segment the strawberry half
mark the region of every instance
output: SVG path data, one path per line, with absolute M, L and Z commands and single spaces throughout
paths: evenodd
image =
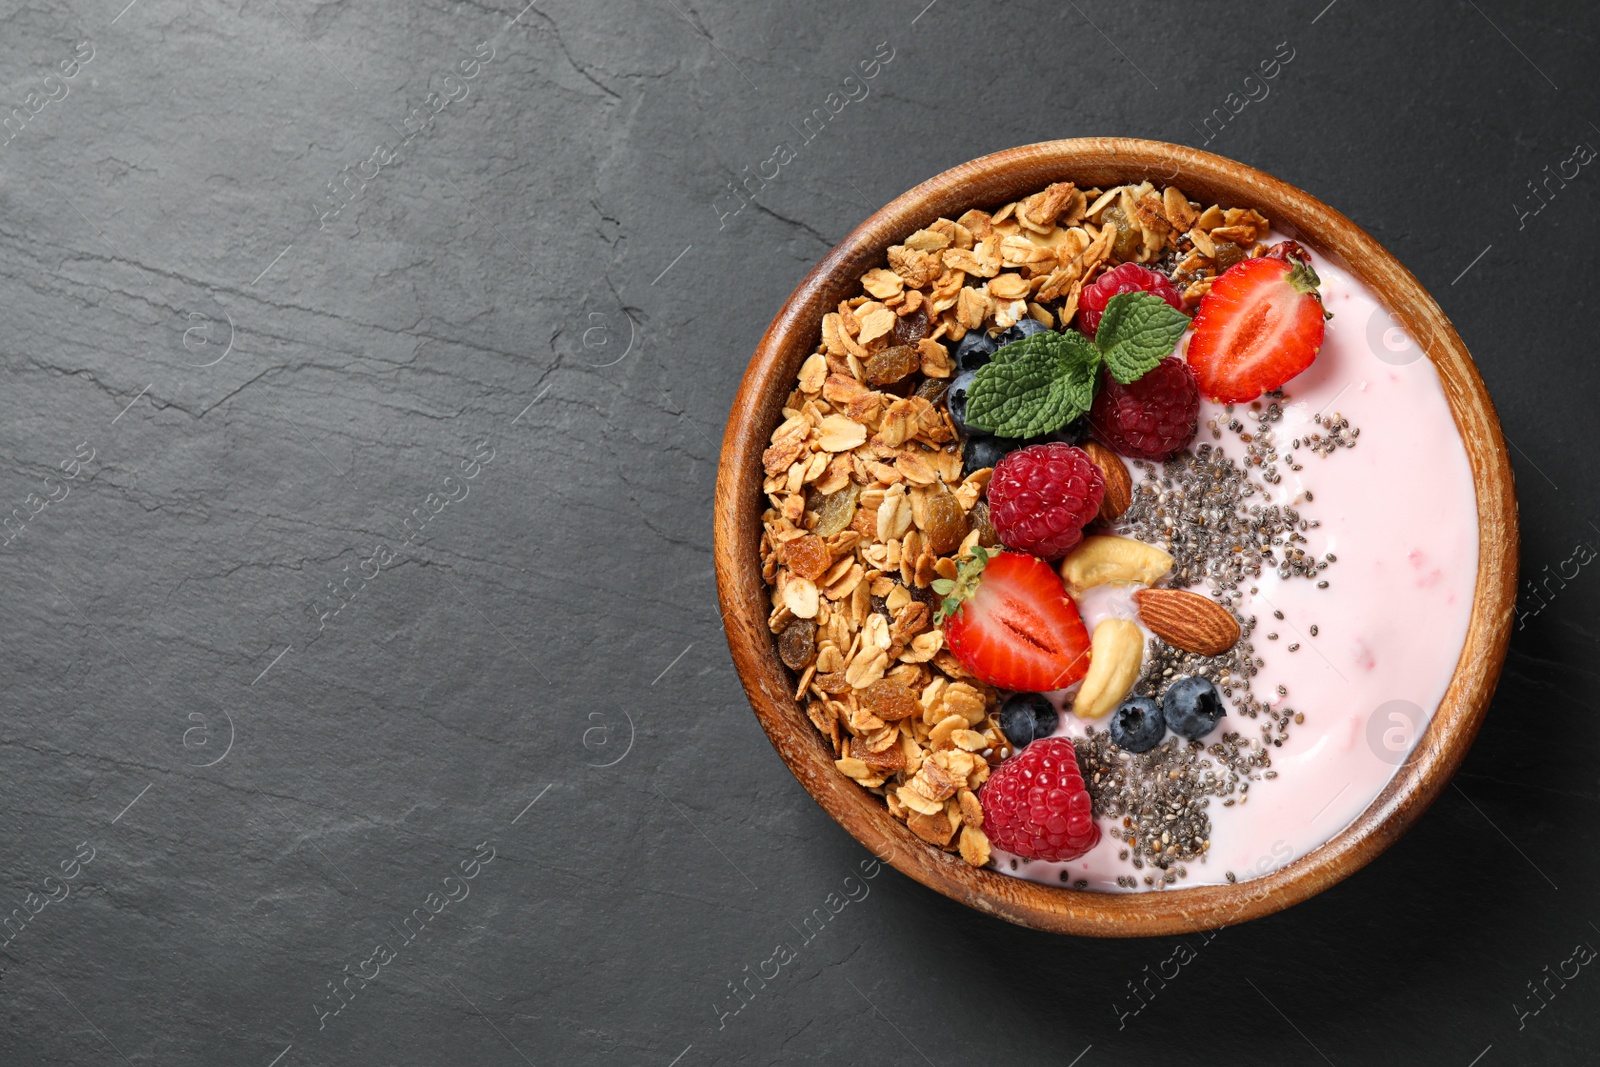
M 976 545 L 972 556 L 961 562 L 957 579 L 936 581 L 933 588 L 946 596 L 940 617 L 949 650 L 966 669 L 985 683 L 1008 690 L 1042 692 L 1065 688 L 1083 678 L 1089 665 L 1090 637 L 1056 570 L 1035 556 L 1014 552 L 1000 552 L 992 556 Z
M 1218 277 L 1200 304 L 1187 350 L 1187 361 L 1194 372 L 1202 394 L 1220 403 L 1247 402 L 1279 387 L 1312 365 L 1323 343 L 1325 314 L 1318 290 L 1320 282 L 1305 252 L 1292 242 L 1282 242 L 1260 258 L 1241 261 Z

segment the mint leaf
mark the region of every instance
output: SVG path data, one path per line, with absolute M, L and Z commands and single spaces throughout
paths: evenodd
M 1092 404 L 1102 354 L 1086 337 L 1070 329 L 1061 333 L 1043 331 L 1003 347 L 977 373 L 967 401 L 967 421 L 976 428 L 1005 437 L 1029 437 L 1053 431 L 1085 413 Z
M 1064 362 L 1047 349 L 1042 348 L 1010 356 L 1006 362 L 992 362 L 979 369 L 967 397 L 966 421 L 982 431 L 1007 437 L 1022 438 L 1037 435 L 1058 427 L 1072 418 L 1072 398 L 1066 385 Z
M 1057 429 L 1086 412 L 1092 404 L 1101 358 L 1099 350 L 1082 335 L 1070 330 L 1063 333 L 1042 332 L 1001 348 L 987 365 L 979 369 L 967 398 L 966 421 L 976 428 L 1005 437 L 1031 437 Z
M 1095 342 L 1110 373 L 1123 385 L 1136 380 L 1172 353 L 1178 340 L 1189 324 L 1189 318 L 1156 295 L 1144 291 L 1114 295 L 1105 308 L 1096 335 Z
M 1057 429 L 1088 411 L 1091 407 L 1098 384 L 1102 355 L 1092 342 L 1078 332 L 1070 330 L 1060 335 L 1067 343 L 1063 355 L 1065 386 L 1074 409 L 1063 422 L 1049 429 Z
M 1060 355 L 1063 335 L 1048 331 L 1041 331 L 1017 341 L 1006 344 L 998 348 L 990 358 L 992 363 L 1006 363 L 1035 352 L 1046 352 L 1052 355 Z

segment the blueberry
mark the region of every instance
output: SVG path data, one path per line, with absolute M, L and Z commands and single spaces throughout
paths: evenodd
M 1160 705 L 1153 698 L 1138 696 L 1124 701 L 1112 714 L 1108 728 L 1111 739 L 1117 746 L 1129 752 L 1140 753 L 1148 751 L 1160 743 L 1166 732 L 1166 725 Z
M 1221 695 L 1215 684 L 1204 678 L 1196 676 L 1184 676 L 1173 682 L 1163 698 L 1162 708 L 1166 722 L 1177 734 L 1190 740 L 1199 740 L 1211 732 L 1225 712 Z
M 1022 440 L 993 437 L 976 437 L 968 440 L 963 447 L 963 478 L 977 470 L 996 466 L 1003 457 L 1023 445 Z
M 957 345 L 954 355 L 958 371 L 963 372 L 972 371 L 990 362 L 990 358 L 998 346 L 997 342 L 989 337 L 983 329 L 968 331 Z
M 959 374 L 951 383 L 945 395 L 946 407 L 955 426 L 961 433 L 970 437 L 983 436 L 983 431 L 970 427 L 965 421 L 967 395 L 976 378 L 976 369 Z
M 1023 318 L 1000 334 L 999 341 L 1001 345 L 1009 344 L 1040 332 L 1046 332 L 1050 329 L 1034 318 Z
M 1061 443 L 1076 445 L 1089 436 L 1089 417 L 1085 415 L 1057 429 L 1022 441 L 1020 445 L 1031 445 L 1045 443 Z
M 1007 698 L 999 711 L 999 723 L 1004 734 L 1014 748 L 1020 750 L 1034 740 L 1050 736 L 1058 726 L 1059 716 L 1053 704 L 1040 693 L 1016 693 Z

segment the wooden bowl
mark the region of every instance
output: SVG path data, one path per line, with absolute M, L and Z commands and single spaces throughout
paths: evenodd
M 1123 138 L 1089 138 L 1048 142 L 1011 149 L 960 165 L 906 192 L 858 226 L 806 276 L 773 320 L 750 362 L 732 407 L 724 438 L 715 501 L 715 567 L 730 651 L 756 715 L 784 762 L 823 808 L 862 844 L 911 878 L 980 911 L 1041 930 L 1092 936 L 1169 935 L 1228 925 L 1278 911 L 1327 888 L 1369 862 L 1399 837 L 1443 791 L 1480 727 L 1507 649 L 1517 584 L 1518 524 L 1510 466 L 1497 417 L 1470 355 L 1448 320 L 1418 281 L 1359 226 L 1313 197 L 1260 171 L 1209 153 L 1163 143 Z M 771 604 L 760 573 L 762 455 L 804 359 L 815 349 L 823 315 L 859 291 L 859 276 L 886 261 L 886 248 L 940 217 L 956 218 L 968 208 L 993 208 L 1063 180 L 1103 188 L 1144 179 L 1177 186 L 1198 202 L 1259 208 L 1278 229 L 1341 261 L 1389 307 L 1435 363 L 1470 462 L 1477 493 L 1479 560 L 1473 607 L 1464 647 L 1444 697 L 1410 759 L 1356 821 L 1317 849 L 1263 878 L 1241 883 L 1126 894 L 1074 891 L 979 869 L 920 841 L 873 796 L 836 770 L 831 750 L 794 699 L 792 676 L 780 660 L 766 622 Z

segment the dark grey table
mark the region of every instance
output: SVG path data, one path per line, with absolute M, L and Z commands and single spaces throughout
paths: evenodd
M 1203 5 L 882 0 L 873 4 L 572 3 L 74 0 L 0 5 L 0 300 L 4 716 L 0 716 L 0 1064 L 11 1065 L 866 1064 L 1581 1064 L 1595 1061 L 1600 987 L 1573 953 L 1597 944 L 1596 608 L 1595 285 L 1586 252 L 1600 217 L 1600 173 L 1563 163 L 1599 141 L 1593 6 L 1496 0 Z M 868 212 L 918 181 L 975 155 L 1036 140 L 1107 132 L 1202 144 L 1306 188 L 1364 224 L 1431 288 L 1476 354 L 1515 448 L 1528 585 L 1503 682 L 1481 738 L 1451 789 L 1399 846 L 1341 886 L 1284 914 L 1205 937 L 1109 944 L 1046 936 L 983 918 L 870 861 L 789 776 L 750 715 L 723 644 L 711 573 L 709 512 L 720 433 L 738 376 L 765 323 L 805 270 Z M 780 142 L 796 150 L 744 205 L 729 185 L 767 170 Z M 1292 53 L 1263 97 L 1250 68 Z M 804 926 L 834 893 L 844 909 Z

